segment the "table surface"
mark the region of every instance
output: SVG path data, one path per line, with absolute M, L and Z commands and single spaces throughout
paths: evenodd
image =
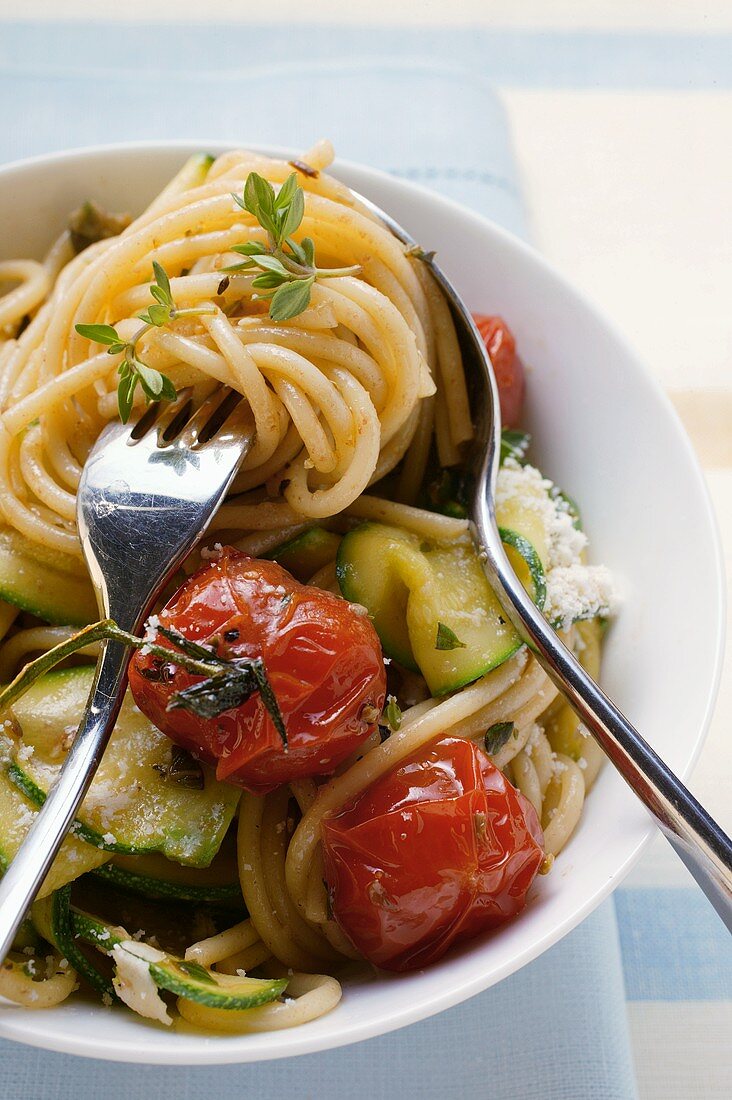
M 534 240 L 543 252 L 612 315 L 672 397 L 699 455 L 717 513 L 725 549 L 728 583 L 732 573 L 732 310 L 730 306 L 732 239 L 729 199 L 732 189 L 732 145 L 721 136 L 732 132 L 732 87 L 592 87 L 591 79 L 581 87 L 547 88 L 532 82 L 499 87 L 511 124 Z M 573 0 L 491 0 L 368 0 L 309 0 L 308 21 L 429 26 L 475 24 L 540 33 L 547 28 L 589 32 L 691 36 L 695 48 L 732 31 L 732 4 L 727 0 L 595 0 L 580 6 Z M 650 1100 L 673 1098 L 697 1095 L 699 1076 L 732 1020 L 723 1014 L 710 1034 L 708 1016 L 693 1007 L 635 1002 L 628 1005 L 641 1098 Z M 728 830 L 732 832 L 732 801 L 728 795 L 732 761 L 732 661 L 728 659 L 712 728 L 690 782 L 693 791 Z M 198 20 L 211 11 L 197 0 L 96 0 L 94 19 Z M 88 18 L 88 0 L 0 0 L 0 19 Z M 686 875 L 662 842 L 656 842 L 630 879 L 648 885 Z M 250 18 L 252 8 L 239 0 L 217 0 L 216 22 Z M 303 19 L 302 4 L 279 0 L 266 8 L 266 21 Z M 708 1082 L 706 1100 L 729 1095 L 730 1079 L 724 1072 Z M 732 617 L 728 617 L 728 643 L 732 642 Z

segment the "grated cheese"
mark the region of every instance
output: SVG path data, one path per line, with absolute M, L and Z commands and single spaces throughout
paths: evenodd
M 550 620 L 564 628 L 568 627 L 574 621 L 581 618 L 591 618 L 601 615 L 609 615 L 616 609 L 617 601 L 612 576 L 606 567 L 575 564 L 556 568 L 548 573 L 545 613 Z

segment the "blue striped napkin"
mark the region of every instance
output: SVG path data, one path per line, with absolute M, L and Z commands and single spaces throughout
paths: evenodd
M 266 65 L 260 59 L 274 53 L 279 32 L 272 31 L 272 49 L 255 51 L 259 67 L 210 73 L 201 66 L 184 69 L 167 33 L 155 38 L 155 55 L 133 72 L 124 68 L 135 48 L 109 50 L 110 28 L 62 29 L 39 26 L 32 37 L 24 26 L 0 38 L 0 102 L 11 106 L 0 134 L 0 161 L 77 145 L 133 139 L 192 136 L 303 148 L 325 134 L 334 140 L 339 153 L 423 182 L 487 214 L 514 231 L 524 232 L 523 211 L 502 108 L 484 80 L 441 65 L 351 60 L 348 64 Z M 636 1094 L 628 1036 L 621 960 L 613 904 L 608 902 L 565 940 L 512 978 L 442 1015 L 393 1034 L 328 1053 L 251 1066 L 190 1069 L 124 1066 L 79 1060 L 0 1041 L 0 1096 L 13 1100 L 147 1099 L 154 1095 L 178 1097 L 280 1095 L 345 1100 L 399 1096 L 431 1098 L 470 1095 L 498 1100 L 633 1100 Z M 238 35 L 244 57 L 247 30 L 241 27 L 225 32 L 229 54 Z M 14 58 L 36 57 L 35 64 L 19 70 Z M 148 27 L 143 41 L 148 51 L 152 32 Z M 34 46 L 23 54 L 21 42 Z

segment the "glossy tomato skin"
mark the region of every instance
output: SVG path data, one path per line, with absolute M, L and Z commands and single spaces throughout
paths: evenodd
M 534 809 L 472 741 L 446 737 L 428 745 L 377 780 L 344 809 L 326 819 L 322 828 L 325 870 L 335 920 L 364 957 L 380 968 L 399 971 L 424 967 L 438 960 L 454 943 L 474 937 L 509 920 L 524 907 L 526 894 L 543 859 L 543 835 Z
M 166 710 L 171 694 L 201 679 L 175 666 L 173 647 L 169 666 L 150 654 L 136 653 L 130 666 L 130 686 L 137 705 L 164 734 L 202 760 L 216 765 L 217 777 L 263 794 L 294 778 L 329 774 L 354 751 L 373 730 L 384 703 L 386 680 L 380 642 L 369 620 L 346 601 L 314 587 L 302 585 L 276 563 L 254 559 L 229 546 L 185 582 L 158 617 L 162 625 L 171 626 L 195 642 L 212 645 L 225 657 L 261 657 L 289 733 L 287 752 L 258 692 L 241 706 L 207 721 L 183 709 Z M 159 634 L 157 644 L 171 645 Z
M 515 337 L 500 316 L 490 315 L 474 314 L 474 320 L 484 341 L 492 362 L 499 392 L 502 426 L 506 428 L 516 427 L 520 423 L 525 391 L 525 375 L 523 365 L 516 353 Z

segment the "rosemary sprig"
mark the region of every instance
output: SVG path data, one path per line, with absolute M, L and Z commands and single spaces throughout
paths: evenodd
M 0 713 L 9 707 L 31 687 L 38 679 L 71 654 L 92 643 L 104 640 L 113 640 L 134 649 L 144 648 L 161 659 L 205 679 L 172 694 L 167 710 L 181 708 L 205 719 L 214 718 L 225 711 L 240 706 L 258 691 L 287 751 L 287 733 L 276 697 L 269 682 L 262 658 L 225 658 L 206 648 L 191 641 L 175 630 L 161 626 L 156 629 L 176 648 L 159 645 L 123 630 L 110 618 L 88 626 L 24 666 L 12 682 L 0 691 Z
M 296 172 L 292 173 L 276 193 L 272 185 L 255 171 L 247 176 L 242 196 L 231 194 L 237 205 L 254 217 L 267 234 L 267 241 L 253 241 L 231 247 L 233 251 L 247 258 L 241 262 L 223 269 L 227 272 L 234 273 L 255 269 L 261 271 L 253 280 L 253 287 L 267 291 L 260 296 L 270 300 L 269 314 L 273 321 L 289 320 L 303 312 L 309 305 L 312 287 L 316 280 L 359 274 L 359 265 L 340 268 L 317 268 L 315 261 L 315 248 L 313 240 L 307 236 L 298 243 L 293 238 L 304 217 L 304 191 L 298 186 Z
M 119 366 L 118 405 L 122 422 L 127 423 L 132 409 L 135 392 L 139 384 L 148 401 L 174 400 L 177 395 L 173 382 L 165 375 L 144 363 L 137 354 L 137 344 L 150 329 L 163 327 L 182 317 L 198 316 L 215 312 L 215 307 L 209 306 L 178 308 L 173 299 L 168 275 L 160 264 L 153 260 L 153 281 L 149 289 L 154 301 L 145 312 L 138 315 L 143 324 L 129 341 L 123 341 L 113 326 L 105 324 L 76 324 L 75 329 L 80 335 L 90 340 L 107 346 L 108 355 L 125 354 Z

